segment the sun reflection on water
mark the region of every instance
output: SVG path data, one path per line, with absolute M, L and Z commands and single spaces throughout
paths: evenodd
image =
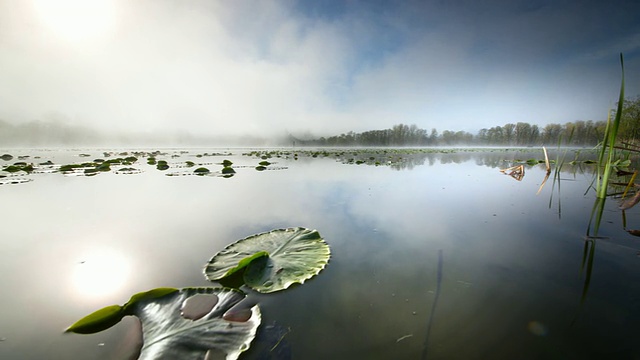
M 80 296 L 84 298 L 94 298 L 103 297 L 120 291 L 124 286 L 128 280 L 131 270 L 131 261 L 122 253 L 110 248 L 102 248 L 100 249 L 93 249 L 82 255 L 79 262 L 75 268 L 72 275 L 72 282 L 74 291 Z

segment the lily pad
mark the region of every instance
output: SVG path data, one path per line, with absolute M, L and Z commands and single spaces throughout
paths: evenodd
M 201 167 L 196 169 L 195 168 L 194 173 L 197 175 L 202 175 L 209 174 L 210 172 L 210 170 L 204 167 Z
M 168 165 L 167 161 L 163 160 L 161 160 L 157 162 L 156 168 L 159 170 L 163 171 L 169 169 L 169 165 Z
M 72 325 L 66 332 L 91 333 L 106 329 L 118 322 L 124 315 L 134 315 L 140 319 L 144 339 L 139 359 L 204 359 L 210 349 L 226 354 L 226 360 L 237 359 L 242 352 L 248 349 L 262 320 L 258 305 L 246 310 L 235 310 L 234 306 L 247 296 L 239 290 L 224 288 L 208 288 L 185 288 L 181 289 L 161 288 L 134 295 L 125 306 L 113 305 L 97 311 Z M 186 312 L 193 312 L 193 309 L 185 310 L 191 300 L 201 296 L 213 296 L 216 301 L 209 302 L 210 306 L 196 309 L 200 314 L 186 316 Z M 77 331 L 89 329 L 98 331 Z
M 244 283 L 255 290 L 264 293 L 269 293 L 286 289 L 296 282 L 300 284 L 318 274 L 328 263 L 330 256 L 330 249 L 317 231 L 300 227 L 295 228 L 279 229 L 264 233 L 254 235 L 238 241 L 228 246 L 217 254 L 210 260 L 205 269 L 205 276 L 212 281 L 220 281 L 235 274 L 240 268 L 244 271 L 243 275 Z
M 19 166 L 14 165 L 10 165 L 10 166 L 5 167 L 1 170 L 12 173 L 17 172 L 22 170 L 23 169 Z

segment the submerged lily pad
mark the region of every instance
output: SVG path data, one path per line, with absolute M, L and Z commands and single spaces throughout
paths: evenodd
M 126 167 L 124 168 L 122 168 L 115 171 L 116 174 L 137 174 L 142 173 L 142 170 L 134 168 Z
M 220 281 L 235 274 L 238 270 L 243 269 L 243 278 L 246 285 L 259 292 L 268 293 L 286 289 L 295 283 L 302 283 L 316 275 L 326 266 L 330 257 L 330 249 L 316 230 L 299 227 L 275 230 L 268 232 L 254 235 L 238 241 L 228 246 L 217 254 L 210 260 L 205 269 L 205 276 L 212 281 Z
M 0 185 L 19 184 L 25 183 L 33 181 L 33 179 L 11 177 L 3 176 L 5 175 L 0 175 Z
M 143 343 L 139 359 L 203 359 L 211 349 L 226 354 L 226 360 L 237 359 L 240 353 L 248 349 L 262 320 L 258 305 L 246 310 L 237 310 L 233 307 L 247 296 L 240 291 L 227 288 L 186 288 L 180 289 L 160 288 L 132 296 L 131 300 L 123 306 L 113 305 L 97 311 L 75 323 L 66 331 L 85 334 L 98 332 L 111 327 L 128 314 L 138 317 L 142 323 Z M 189 309 L 191 300 L 203 296 L 209 296 L 216 300 L 209 302 L 209 306 Z

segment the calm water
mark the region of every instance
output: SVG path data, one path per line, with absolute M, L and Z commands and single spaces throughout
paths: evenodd
M 306 284 L 275 294 L 259 295 L 247 289 L 250 299 L 261 304 L 264 337 L 275 327 L 284 335 L 279 352 L 261 358 L 296 359 L 419 359 L 531 359 L 640 359 L 640 242 L 625 231 L 617 201 L 608 199 L 597 242 L 588 292 L 581 306 L 586 273 L 581 271 L 586 231 L 596 194 L 587 190 L 593 178 L 591 167 L 565 165 L 559 192 L 551 181 L 536 195 L 546 172 L 542 166 L 528 167 L 521 182 L 497 171 L 512 165 L 514 159 L 542 158 L 541 152 L 467 152 L 402 155 L 388 153 L 364 164 L 356 165 L 359 155 L 326 156 L 290 155 L 268 159 L 275 170 L 255 171 L 260 158 L 241 155 L 246 151 L 234 149 L 212 150 L 232 154 L 195 157 L 208 151 L 191 149 L 186 152 L 165 150 L 170 169 L 161 172 L 141 158 L 133 167 L 144 171 L 138 174 L 103 173 L 90 177 L 45 173 L 17 176 L 34 181 L 0 186 L 0 285 L 3 289 L 0 310 L 0 359 L 122 359 L 131 349 L 133 318 L 96 335 L 62 334 L 66 327 L 81 317 L 103 306 L 125 303 L 133 293 L 157 287 L 213 286 L 201 273 L 208 259 L 228 244 L 246 236 L 279 228 L 300 226 L 317 229 L 331 247 L 333 257 L 325 270 Z M 103 150 L 11 150 L 1 151 L 17 157 L 0 165 L 14 164 L 18 155 L 31 155 L 23 161 L 38 163 L 49 160 L 58 165 L 103 158 Z M 211 176 L 165 176 L 192 171 L 183 165 L 188 160 L 218 171 L 224 158 L 232 161 L 237 173 L 231 178 Z M 640 211 L 634 208 L 626 212 L 626 229 L 640 229 Z M 437 292 L 439 262 L 441 282 Z

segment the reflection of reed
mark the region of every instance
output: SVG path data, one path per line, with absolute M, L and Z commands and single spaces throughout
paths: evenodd
M 525 174 L 524 165 L 520 164 L 522 165 L 517 165 L 506 169 L 502 169 L 499 171 L 505 174 L 506 174 L 519 181 L 523 179 Z
M 429 320 L 427 326 L 425 342 L 422 355 L 422 359 L 426 359 L 428 354 L 428 343 L 433 321 L 436 308 L 440 293 L 442 279 L 443 263 L 443 251 L 441 248 L 438 252 L 437 282 L 434 300 L 431 309 Z

